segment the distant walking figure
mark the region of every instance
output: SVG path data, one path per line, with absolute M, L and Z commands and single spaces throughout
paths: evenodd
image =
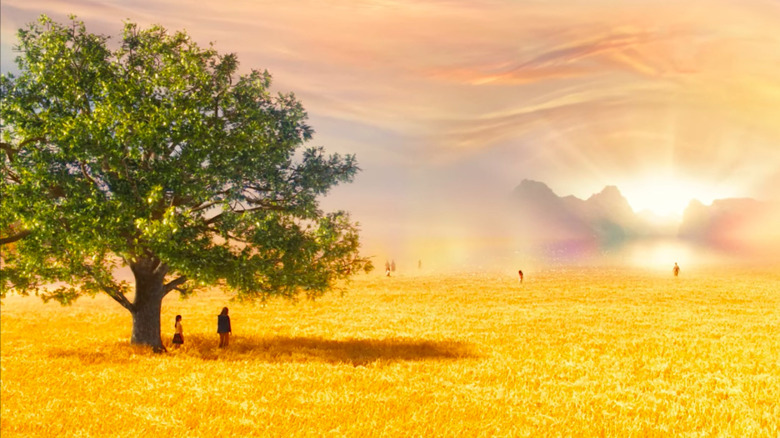
M 221 312 L 218 316 L 218 327 L 217 331 L 220 337 L 219 348 L 224 348 L 228 347 L 229 343 L 229 338 L 232 331 L 231 326 L 230 319 L 228 315 L 228 308 L 224 307 Z
M 521 284 L 523 281 L 523 271 L 521 270 L 518 271 L 519 275 L 519 280 Z
M 393 272 L 397 271 L 396 270 L 396 265 L 394 260 L 392 260 L 390 266 L 390 270 Z
M 385 268 L 386 276 L 388 276 L 389 277 L 391 273 L 391 268 L 389 260 L 388 262 L 387 260 L 385 264 Z
M 677 263 L 675 262 L 673 269 L 673 273 L 675 277 L 677 277 L 679 273 L 680 269 Z
M 174 349 L 178 349 L 183 343 L 183 328 L 181 323 L 182 317 L 181 315 L 176 315 L 175 320 L 175 331 L 172 342 Z

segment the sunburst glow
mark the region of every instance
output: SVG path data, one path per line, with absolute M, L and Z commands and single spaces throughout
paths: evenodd
M 362 248 L 381 262 L 408 253 L 413 266 L 421 257 L 426 267 L 446 256 L 458 261 L 499 238 L 508 243 L 518 233 L 520 243 L 536 233 L 518 229 L 518 217 L 502 208 L 502 196 L 526 179 L 543 182 L 562 197 L 571 195 L 584 200 L 614 184 L 637 213 L 650 210 L 664 227 L 682 215 L 693 198 L 710 207 L 717 199 L 741 197 L 771 202 L 780 201 L 780 128 L 774 108 L 780 108 L 780 2 L 761 0 L 713 0 L 706 2 L 661 2 L 654 0 L 580 2 L 569 0 L 539 2 L 504 0 L 431 2 L 368 0 L 357 2 L 195 2 L 182 9 L 180 1 L 88 2 L 55 2 L 48 0 L 1 0 L 0 70 L 13 71 L 17 30 L 42 14 L 66 23 L 71 13 L 86 21 L 88 31 L 113 36 L 125 18 L 144 26 L 157 23 L 172 31 L 186 28 L 193 40 L 204 46 L 212 42 L 218 51 L 238 54 L 242 72 L 267 69 L 273 76 L 274 92 L 294 92 L 304 105 L 316 134 L 313 142 L 331 152 L 355 154 L 361 170 L 354 183 L 336 187 L 323 201 L 323 210 L 347 210 L 361 226 Z M 775 216 L 758 224 L 749 216 L 736 221 L 765 244 Z M 715 240 L 715 230 L 734 230 L 724 225 L 701 231 Z
M 684 179 L 678 179 L 668 175 L 654 178 L 648 178 L 625 184 L 625 189 L 621 188 L 629 203 L 636 212 L 640 212 L 648 210 L 656 215 L 666 217 L 672 216 L 674 217 L 681 216 L 691 201 L 695 199 L 705 204 L 709 204 L 715 199 L 729 196 L 729 193 L 715 193 L 711 187 Z

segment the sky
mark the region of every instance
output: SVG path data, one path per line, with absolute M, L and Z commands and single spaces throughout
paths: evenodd
M 680 214 L 692 198 L 708 203 L 717 198 L 747 197 L 777 201 L 780 184 L 780 23 L 780 0 L 587 0 L 339 0 L 333 1 L 185 0 L 99 1 L 1 0 L 2 71 L 13 68 L 15 31 L 43 13 L 62 23 L 75 13 L 91 32 L 118 36 L 124 21 L 187 31 L 196 42 L 238 55 L 242 72 L 267 69 L 274 77 L 274 91 L 294 92 L 307 110 L 315 133 L 311 146 L 324 146 L 328 151 L 355 154 L 362 170 L 353 183 L 335 188 L 321 203 L 326 210 L 345 209 L 362 225 L 364 251 L 381 262 L 385 259 L 470 251 L 463 242 L 491 242 L 512 226 L 512 218 L 500 214 L 512 191 L 524 178 L 545 182 L 559 196 L 573 195 L 584 199 L 610 185 L 616 185 L 636 211 L 648 209 L 660 214 Z

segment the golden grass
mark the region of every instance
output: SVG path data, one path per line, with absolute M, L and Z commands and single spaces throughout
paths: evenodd
M 129 345 L 130 315 L 107 298 L 84 299 L 67 309 L 32 298 L 8 297 L 2 307 L 2 405 L 0 429 L 1 437 L 108 436 L 361 436 L 689 436 L 780 437 L 780 276 L 771 272 L 688 271 L 681 278 L 630 270 L 566 270 L 532 273 L 521 287 L 512 274 L 399 276 L 386 278 L 377 273 L 356 279 L 344 296 L 331 295 L 315 302 L 272 301 L 263 306 L 229 303 L 223 293 L 206 293 L 185 301 L 170 297 L 164 302 L 163 337 L 170 343 L 175 313 L 184 315 L 185 343 L 183 349 L 161 356 Z M 217 350 L 216 315 L 224 304 L 230 307 L 234 334 L 229 350 Z

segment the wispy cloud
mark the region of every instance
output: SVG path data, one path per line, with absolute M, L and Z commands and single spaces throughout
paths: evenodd
M 763 0 L 716 0 L 681 2 L 651 0 L 535 1 L 495 0 L 413 0 L 263 1 L 104 1 L 2 0 L 2 37 L 4 70 L 15 29 L 44 12 L 62 20 L 74 12 L 94 31 L 115 35 L 125 18 L 144 24 L 158 23 L 173 29 L 186 28 L 200 44 L 215 43 L 218 50 L 237 52 L 243 69 L 267 68 L 274 76 L 278 91 L 294 91 L 310 112 L 318 134 L 316 140 L 335 150 L 356 152 L 365 169 L 365 188 L 357 185 L 341 193 L 361 201 L 355 209 L 368 217 L 381 199 L 398 199 L 392 192 L 415 193 L 422 174 L 427 193 L 442 203 L 455 202 L 454 183 L 445 176 L 453 169 L 485 180 L 484 190 L 508 190 L 525 175 L 543 179 L 563 193 L 588 194 L 604 183 L 619 184 L 636 176 L 685 174 L 710 185 L 729 184 L 739 194 L 771 198 L 780 179 L 780 128 L 776 114 L 780 100 L 780 3 Z M 394 173 L 402 184 L 380 183 Z M 486 163 L 495 163 L 492 171 L 485 172 Z M 406 207 L 426 208 L 431 202 Z

